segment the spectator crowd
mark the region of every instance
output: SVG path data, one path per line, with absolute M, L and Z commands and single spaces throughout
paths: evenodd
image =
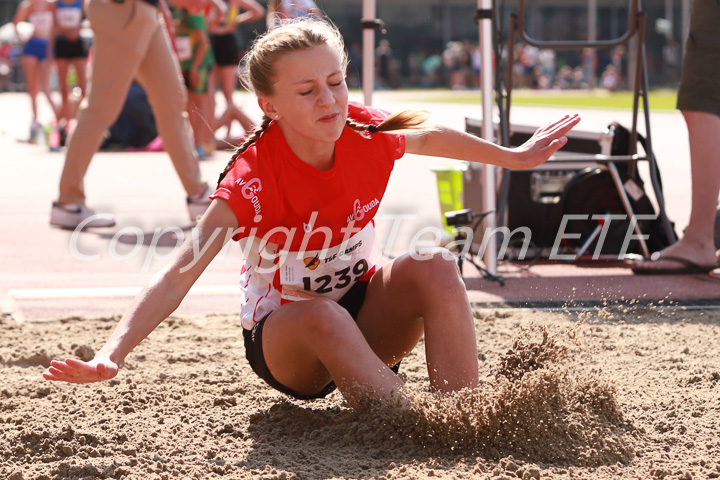
M 199 157 L 203 158 L 219 148 L 238 143 L 246 132 L 254 128 L 252 120 L 237 106 L 232 104 L 231 93 L 238 88 L 237 65 L 244 50 L 263 27 L 237 28 L 244 24 L 256 22 L 267 14 L 265 28 L 269 28 L 279 19 L 297 14 L 278 0 L 263 2 L 267 8 L 255 0 L 167 0 L 171 9 L 166 22 L 188 89 L 189 100 L 187 109 Z M 610 91 L 627 89 L 627 51 L 623 46 L 607 51 L 568 51 L 543 49 L 517 42 L 512 52 L 512 63 L 509 67 L 514 87 L 541 90 L 556 90 L 601 88 Z M 388 37 L 380 37 L 375 50 L 376 89 L 416 88 L 445 88 L 453 90 L 479 89 L 482 54 L 478 43 L 468 40 L 452 40 L 443 46 L 418 48 L 409 52 L 395 49 Z M 64 140 L 84 91 L 84 75 L 81 69 L 62 67 L 52 50 L 58 46 L 51 43 L 47 58 L 46 79 L 38 84 L 49 86 L 55 93 L 46 96 L 56 117 L 51 123 L 61 129 L 60 142 Z M 24 43 L 29 40 L 19 33 L 13 42 L 0 37 L 0 92 L 30 90 L 27 76 L 23 71 Z M 361 88 L 363 50 L 360 43 L 346 39 L 349 52 L 348 85 L 352 88 Z M 668 42 L 661 55 L 667 84 L 679 81 L 679 44 Z M 321 15 L 316 6 L 308 0 L 294 3 L 304 7 L 303 14 Z M 215 90 L 221 90 L 227 105 L 215 115 Z M 91 31 L 85 20 L 81 39 L 89 50 L 92 42 Z M 41 136 L 34 118 L 29 138 L 32 142 Z M 230 135 L 232 122 L 239 123 L 241 136 Z M 133 84 L 132 98 L 143 98 L 140 86 Z M 60 32 L 56 15 L 53 30 L 56 40 Z M 59 0 L 48 3 L 73 2 L 80 4 L 80 0 Z M 48 0 L 24 0 L 27 4 Z M 38 87 L 31 95 L 35 104 Z M 110 141 L 124 136 L 120 132 Z
M 618 47 L 607 53 L 600 53 L 587 49 L 581 52 L 540 49 L 534 46 L 516 43 L 513 53 L 512 78 L 514 87 L 540 90 L 551 89 L 585 89 L 600 87 L 612 91 L 626 88 L 627 53 L 624 47 Z M 411 51 L 403 61 L 398 55 L 394 55 L 388 40 L 382 39 L 376 51 L 377 88 L 417 87 L 422 88 L 446 88 L 455 90 L 479 88 L 482 53 L 478 44 L 470 41 L 449 41 L 443 49 Z

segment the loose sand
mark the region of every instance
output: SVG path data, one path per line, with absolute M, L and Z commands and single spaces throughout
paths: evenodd
M 44 381 L 40 375 L 51 359 L 73 355 L 89 359 L 118 320 L 71 318 L 17 325 L 11 318 L 0 318 L 0 479 L 271 479 L 343 479 L 492 478 L 695 479 L 720 477 L 720 311 L 689 311 L 678 308 L 632 305 L 578 313 L 548 313 L 519 310 L 477 310 L 476 319 L 482 385 L 479 391 L 440 398 L 429 395 L 422 345 L 402 363 L 401 374 L 416 393 L 416 408 L 404 414 L 386 406 L 358 414 L 348 409 L 337 391 L 324 400 L 300 403 L 272 390 L 254 375 L 246 362 L 238 319 L 224 316 L 167 320 L 131 354 L 116 379 L 101 384 L 73 385 Z

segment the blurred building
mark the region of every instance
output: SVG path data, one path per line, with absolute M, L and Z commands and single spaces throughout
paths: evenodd
M 472 73 L 473 47 L 478 42 L 478 28 L 474 18 L 477 7 L 477 0 L 377 0 L 377 15 L 385 24 L 388 33 L 376 35 L 377 44 L 383 39 L 388 41 L 403 85 L 415 86 L 424 83 L 431 87 L 438 82 L 446 85 L 456 69 L 446 50 L 457 51 L 458 42 L 468 50 L 459 61 Z M 526 0 L 528 32 L 535 38 L 545 40 L 587 40 L 590 30 L 588 5 L 596 5 L 594 28 L 598 40 L 619 37 L 627 29 L 629 0 Z M 690 0 L 644 0 L 640 3 L 647 14 L 646 47 L 651 84 L 675 87 L 677 80 L 677 64 L 681 61 L 682 49 L 686 32 L 683 27 L 689 20 Z M 352 74 L 356 74 L 360 67 L 362 0 L 316 0 L 316 2 L 342 31 L 351 54 Z M 555 70 L 582 67 L 582 51 L 557 51 L 554 56 L 557 63 Z M 20 0 L 0 0 L 0 25 L 10 21 Z M 597 58 L 593 73 L 599 79 L 607 65 L 611 64 L 613 51 L 597 51 Z M 507 26 L 507 16 L 517 7 L 517 0 L 495 0 L 495 4 L 502 12 L 503 25 Z M 244 36 L 248 38 L 265 27 L 263 21 L 244 27 Z M 467 85 L 472 87 L 472 79 L 468 79 Z
M 476 0 L 377 0 L 377 17 L 383 20 L 387 31 L 386 35 L 377 34 L 378 43 L 381 38 L 389 40 L 393 52 L 400 64 L 405 82 L 413 73 L 413 55 L 420 55 L 422 60 L 434 54 L 442 55 L 450 42 L 478 42 L 478 28 L 474 18 L 477 7 Z M 586 40 L 590 31 L 588 5 L 596 3 L 595 28 L 597 39 L 611 39 L 621 36 L 627 29 L 629 0 L 526 0 L 528 33 L 535 38 L 545 40 Z M 689 20 L 690 0 L 644 0 L 640 2 L 647 15 L 646 30 L 646 48 L 651 85 L 676 86 L 677 75 L 668 71 L 674 69 L 672 53 L 677 53 L 676 62 L 680 62 L 684 40 L 684 26 Z M 350 47 L 354 42 L 361 43 L 362 0 L 317 0 L 318 4 L 341 29 Z M 556 51 L 557 69 L 565 65 L 572 67 L 581 66 L 582 51 Z M 612 51 L 597 50 L 596 77 L 600 77 L 606 65 L 611 63 Z M 517 0 L 507 2 L 495 0 L 497 8 L 503 6 L 501 19 L 507 31 L 507 16 L 517 8 Z

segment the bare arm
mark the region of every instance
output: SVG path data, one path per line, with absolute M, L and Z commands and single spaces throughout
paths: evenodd
M 197 45 L 193 54 L 192 62 L 188 74 L 188 78 L 191 89 L 195 89 L 199 85 L 201 80 L 199 72 L 200 68 L 205 60 L 206 53 L 210 46 L 209 35 L 207 29 L 197 29 L 193 31 L 196 33 Z
M 544 162 L 567 142 L 565 135 L 581 120 L 578 115 L 564 117 L 537 130 L 529 140 L 517 148 L 506 148 L 472 135 L 448 127 L 438 126 L 434 130 L 413 132 L 405 135 L 407 153 L 450 158 L 467 161 L 491 164 L 511 169 L 527 169 L 532 168 Z
M 216 28 L 220 26 L 223 20 L 224 14 L 223 10 L 224 6 L 221 0 L 210 0 L 209 3 L 213 11 L 208 15 L 207 13 L 204 15 L 206 20 L 207 26 L 208 31 L 212 33 L 215 32 Z
M 52 6 L 51 9 L 53 13 L 53 33 L 50 38 L 54 41 L 55 37 L 61 35 L 65 37 L 70 40 L 74 41 L 79 38 L 80 26 L 76 28 L 71 28 L 63 27 L 59 25 L 56 18 L 57 6 L 57 2 L 52 2 Z M 55 48 L 52 48 L 53 53 Z
M 23 1 L 18 7 L 15 14 L 13 19 L 13 23 L 16 28 L 16 35 L 17 33 L 17 24 L 27 19 L 29 15 L 29 5 L 27 2 Z
M 233 0 L 238 7 L 244 9 L 245 11 L 234 18 L 235 25 L 240 25 L 257 21 L 265 16 L 265 8 L 255 0 Z
M 309 13 L 317 18 L 323 19 L 323 14 L 319 7 L 314 3 L 316 2 L 312 2 L 313 6 L 309 9 Z
M 166 268 L 157 274 L 136 298 L 122 318 L 105 344 L 97 353 L 92 361 L 86 362 L 74 359 L 68 359 L 64 361 L 52 361 L 48 371 L 43 375 L 45 379 L 79 383 L 87 383 L 113 378 L 117 373 L 118 367 L 133 348 L 149 335 L 157 326 L 175 310 L 199 276 L 232 236 L 231 232 L 238 228 L 237 219 L 229 204 L 223 200 L 214 200 L 194 231 L 194 235 L 187 239 L 176 256 Z
M 204 62 L 207 51 L 209 48 L 209 41 L 208 34 L 204 31 L 200 31 L 198 38 L 196 53 L 193 60 L 192 67 L 193 70 L 197 71 Z
M 169 35 L 171 43 L 174 41 L 175 33 L 175 28 L 173 19 L 172 14 L 168 5 L 165 0 L 159 0 L 159 9 L 166 29 Z

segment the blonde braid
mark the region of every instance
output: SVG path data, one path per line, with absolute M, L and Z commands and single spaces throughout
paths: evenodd
M 251 134 L 246 138 L 242 144 L 237 147 L 231 158 L 231 159 L 219 177 L 218 182 L 218 187 L 229 171 L 232 167 L 239 156 L 247 150 L 251 144 L 255 142 L 259 137 L 269 126 L 272 120 L 270 117 L 264 115 L 261 124 L 255 128 Z
M 406 110 L 390 115 L 378 125 L 360 123 L 348 117 L 345 124 L 356 131 L 374 133 L 379 132 L 421 130 L 433 130 L 426 122 L 429 116 L 429 112 L 414 110 Z

